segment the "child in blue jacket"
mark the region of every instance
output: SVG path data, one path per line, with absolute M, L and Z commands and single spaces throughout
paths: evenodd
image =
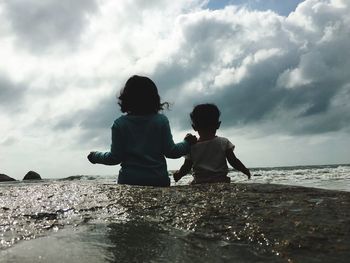
M 128 79 L 119 97 L 119 104 L 122 112 L 126 114 L 116 119 L 112 127 L 112 142 L 110 152 L 90 152 L 87 159 L 92 163 L 98 163 L 108 165 L 122 164 L 119 172 L 118 183 L 123 184 L 147 186 L 170 186 L 170 181 L 165 157 L 170 158 L 179 158 L 189 153 L 191 144 L 196 143 L 196 137 L 192 135 L 187 135 L 183 142 L 175 144 L 173 140 L 168 120 L 166 116 L 159 113 L 169 103 L 161 103 L 157 88 L 154 82 L 149 78 L 135 75 Z

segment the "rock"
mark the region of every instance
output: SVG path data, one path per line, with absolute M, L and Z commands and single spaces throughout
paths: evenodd
M 33 171 L 29 171 L 24 177 L 23 180 L 40 180 L 42 179 L 40 175 L 37 173 Z
M 4 174 L 0 174 L 0 182 L 12 181 L 16 181 L 16 180 Z
M 100 222 L 101 218 L 107 223 L 103 227 L 108 227 L 108 247 L 115 247 L 118 256 L 126 252 L 131 253 L 128 245 L 135 241 L 135 232 L 138 242 L 137 255 L 150 255 L 154 258 L 163 257 L 166 242 L 174 242 L 175 249 L 185 249 L 177 255 L 193 255 L 198 263 L 197 257 L 215 255 L 208 262 L 326 262 L 348 263 L 350 256 L 350 192 L 324 190 L 320 189 L 281 185 L 248 183 L 236 184 L 211 184 L 174 186 L 166 188 L 129 186 L 103 182 L 90 184 L 52 181 L 47 183 L 44 187 L 28 183 L 20 187 L 0 187 L 0 220 L 2 226 L 11 226 L 11 235 L 0 236 L 0 260 L 4 250 L 21 240 L 34 238 L 49 231 L 74 224 L 84 226 L 89 232 L 94 221 Z M 103 228 L 97 228 L 100 236 L 104 235 Z M 36 248 L 38 243 L 33 243 L 28 249 Z M 172 239 L 164 239 L 170 236 L 176 237 L 176 241 Z M 68 239 L 73 238 L 68 230 Z M 71 195 L 66 193 L 74 193 L 74 201 Z M 147 250 L 139 250 L 140 245 Z M 143 239 L 146 233 L 148 239 Z M 251 261 L 251 255 L 256 255 Z

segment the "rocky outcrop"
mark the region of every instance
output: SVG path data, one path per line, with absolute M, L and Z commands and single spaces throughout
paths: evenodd
M 0 174 L 0 182 L 12 181 L 16 181 L 16 180 L 4 174 Z
M 104 240 L 109 239 L 108 248 L 112 246 L 118 256 L 126 251 L 130 252 L 128 244 L 135 244 L 135 234 L 138 234 L 137 253 L 146 256 L 153 250 L 152 258 L 163 258 L 167 244 L 174 244 L 173 248 L 185 257 L 191 255 L 190 260 L 174 260 L 180 262 L 189 262 L 193 255 L 195 262 L 200 262 L 212 256 L 207 262 L 302 262 L 312 263 L 327 262 L 348 263 L 350 256 L 350 192 L 333 191 L 311 188 L 266 184 L 209 184 L 163 188 L 153 187 L 140 187 L 112 184 L 102 181 L 93 183 L 79 182 L 52 182 L 42 185 L 26 183 L 21 187 L 0 187 L 0 221 L 2 226 L 11 226 L 11 235 L 0 235 L 0 257 L 3 250 L 22 240 L 33 239 L 47 232 L 52 234 L 51 228 L 59 229 L 70 225 L 81 226 L 88 225 L 98 230 L 101 237 L 103 233 L 109 233 Z M 108 231 L 102 230 L 102 224 L 93 227 L 94 222 L 100 222 L 101 218 L 107 223 Z M 39 245 L 31 245 L 26 241 L 28 251 Z M 143 253 L 138 248 L 142 246 L 146 248 Z M 74 240 L 69 231 L 67 238 Z M 142 238 L 149 234 L 148 239 Z
M 42 179 L 40 175 L 37 173 L 33 171 L 29 171 L 24 177 L 23 180 L 40 180 Z

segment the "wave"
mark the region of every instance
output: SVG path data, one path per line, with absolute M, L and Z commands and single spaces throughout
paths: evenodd
M 60 179 L 57 180 L 60 181 L 71 181 L 80 180 L 78 181 L 85 180 L 105 180 L 114 180 L 115 178 L 115 176 L 107 176 L 89 175 L 72 175 L 74 176 L 70 176 Z

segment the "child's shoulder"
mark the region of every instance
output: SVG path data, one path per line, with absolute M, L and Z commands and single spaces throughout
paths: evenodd
M 152 118 L 157 121 L 162 123 L 169 122 L 167 117 L 163 114 L 159 113 L 157 113 L 153 115 Z
M 121 128 L 125 126 L 128 126 L 128 122 L 129 122 L 127 115 L 122 115 L 120 116 L 114 120 L 112 127 L 113 128 Z
M 114 120 L 114 124 L 117 125 L 126 121 L 127 118 L 125 117 L 128 115 L 122 115 L 120 116 Z
M 122 115 L 116 119 L 115 118 L 114 124 L 117 125 L 121 125 L 130 121 L 145 121 L 153 120 L 159 122 L 168 122 L 168 118 L 165 115 L 158 113 L 154 114 L 148 115 L 131 115 L 125 114 L 127 115 Z
M 227 138 L 225 137 L 217 136 L 216 138 L 217 140 L 223 147 L 224 148 L 226 149 L 233 148 L 235 147 L 233 143 Z
M 229 139 L 225 137 L 220 136 L 216 136 L 215 139 L 215 140 L 220 141 L 225 141 L 223 142 L 228 141 L 229 141 Z

